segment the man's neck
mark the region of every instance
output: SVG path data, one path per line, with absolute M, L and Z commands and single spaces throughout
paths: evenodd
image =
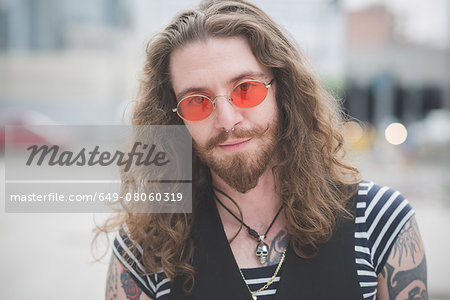
M 246 223 L 250 226 L 260 227 L 264 228 L 270 223 L 278 210 L 281 204 L 280 196 L 278 191 L 275 177 L 270 167 L 269 166 L 259 179 L 256 187 L 243 194 L 234 189 L 226 183 L 216 174 L 211 170 L 213 185 L 231 197 L 239 206 L 242 212 L 244 221 Z M 239 211 L 233 203 L 226 197 L 216 191 L 217 196 L 225 206 L 231 210 L 236 216 L 240 217 Z M 218 205 L 219 212 L 224 223 L 232 222 L 233 223 L 237 222 L 224 208 Z

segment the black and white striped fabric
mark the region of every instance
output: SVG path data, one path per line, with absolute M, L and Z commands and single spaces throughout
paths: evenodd
M 364 299 L 376 299 L 377 287 L 377 277 L 383 268 L 396 238 L 405 223 L 413 216 L 414 212 L 408 202 L 399 192 L 389 188 L 376 185 L 372 182 L 361 182 L 359 187 L 356 207 L 355 230 L 355 253 L 358 276 Z
M 377 286 L 377 277 L 384 266 L 396 238 L 405 223 L 413 216 L 414 212 L 408 202 L 399 192 L 387 187 L 377 185 L 372 182 L 363 181 L 359 185 L 356 207 L 354 240 L 355 244 L 355 260 L 359 282 L 364 299 L 376 300 Z M 140 261 L 142 254 L 142 248 L 137 244 L 138 255 L 134 257 L 129 248 L 134 242 L 128 233 L 128 229 L 125 225 L 117 234 L 113 244 L 113 252 L 130 274 L 142 290 L 146 294 L 152 299 L 165 300 L 169 299 L 170 293 L 170 282 L 161 270 L 155 274 L 149 275 L 141 275 L 146 272 Z M 251 290 L 257 290 L 269 281 L 275 270 L 276 265 L 241 270 Z M 273 300 L 281 276 L 277 276 L 272 284 L 268 289 L 256 294 L 260 300 Z
M 264 286 L 272 277 L 276 270 L 277 265 L 272 265 L 270 266 L 257 268 L 241 269 L 242 272 L 245 278 L 246 283 L 251 291 L 256 291 Z M 270 300 L 274 299 L 277 290 L 278 282 L 281 280 L 279 275 L 274 278 L 273 283 L 266 289 L 260 292 L 254 294 L 259 299 Z M 282 272 L 282 267 L 278 273 L 281 274 Z

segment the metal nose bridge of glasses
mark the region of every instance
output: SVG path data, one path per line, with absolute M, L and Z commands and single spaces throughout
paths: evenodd
M 267 91 L 274 81 L 274 77 L 267 85 L 263 82 L 258 80 L 248 80 L 241 82 L 233 88 L 230 94 L 230 95 L 216 95 L 212 100 L 211 98 L 207 96 L 194 94 L 195 95 L 189 95 L 185 97 L 182 98 L 179 103 L 184 100 L 188 98 L 198 96 L 203 97 L 211 102 L 213 106 L 213 111 L 215 108 L 215 104 L 218 98 L 222 97 L 226 98 L 229 102 L 238 107 L 242 108 L 246 108 L 247 107 L 241 107 L 233 103 L 233 98 L 232 100 L 231 95 L 235 89 L 241 85 L 245 83 L 252 82 L 257 82 L 263 84 L 266 88 L 266 94 L 262 100 L 264 100 L 267 95 Z M 178 105 L 176 108 L 172 109 L 173 112 L 178 112 Z M 261 102 L 253 106 L 247 108 L 250 108 L 251 108 L 260 104 L 262 101 Z

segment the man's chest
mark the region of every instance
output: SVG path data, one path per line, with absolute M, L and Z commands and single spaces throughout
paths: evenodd
M 277 264 L 280 260 L 282 254 L 288 243 L 288 236 L 284 227 L 281 223 L 272 228 L 262 242 L 260 241 L 250 235 L 244 227 L 242 229 L 236 237 L 237 228 L 224 228 L 229 241 L 231 240 L 230 246 L 235 260 L 239 268 L 255 268 Z M 261 263 L 261 257 L 264 257 L 265 263 Z

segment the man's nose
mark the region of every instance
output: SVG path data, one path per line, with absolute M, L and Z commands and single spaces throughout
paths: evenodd
M 240 110 L 235 106 L 231 103 L 231 99 L 227 96 L 217 96 L 215 103 L 215 127 L 220 130 L 230 130 L 242 121 L 242 116 Z

